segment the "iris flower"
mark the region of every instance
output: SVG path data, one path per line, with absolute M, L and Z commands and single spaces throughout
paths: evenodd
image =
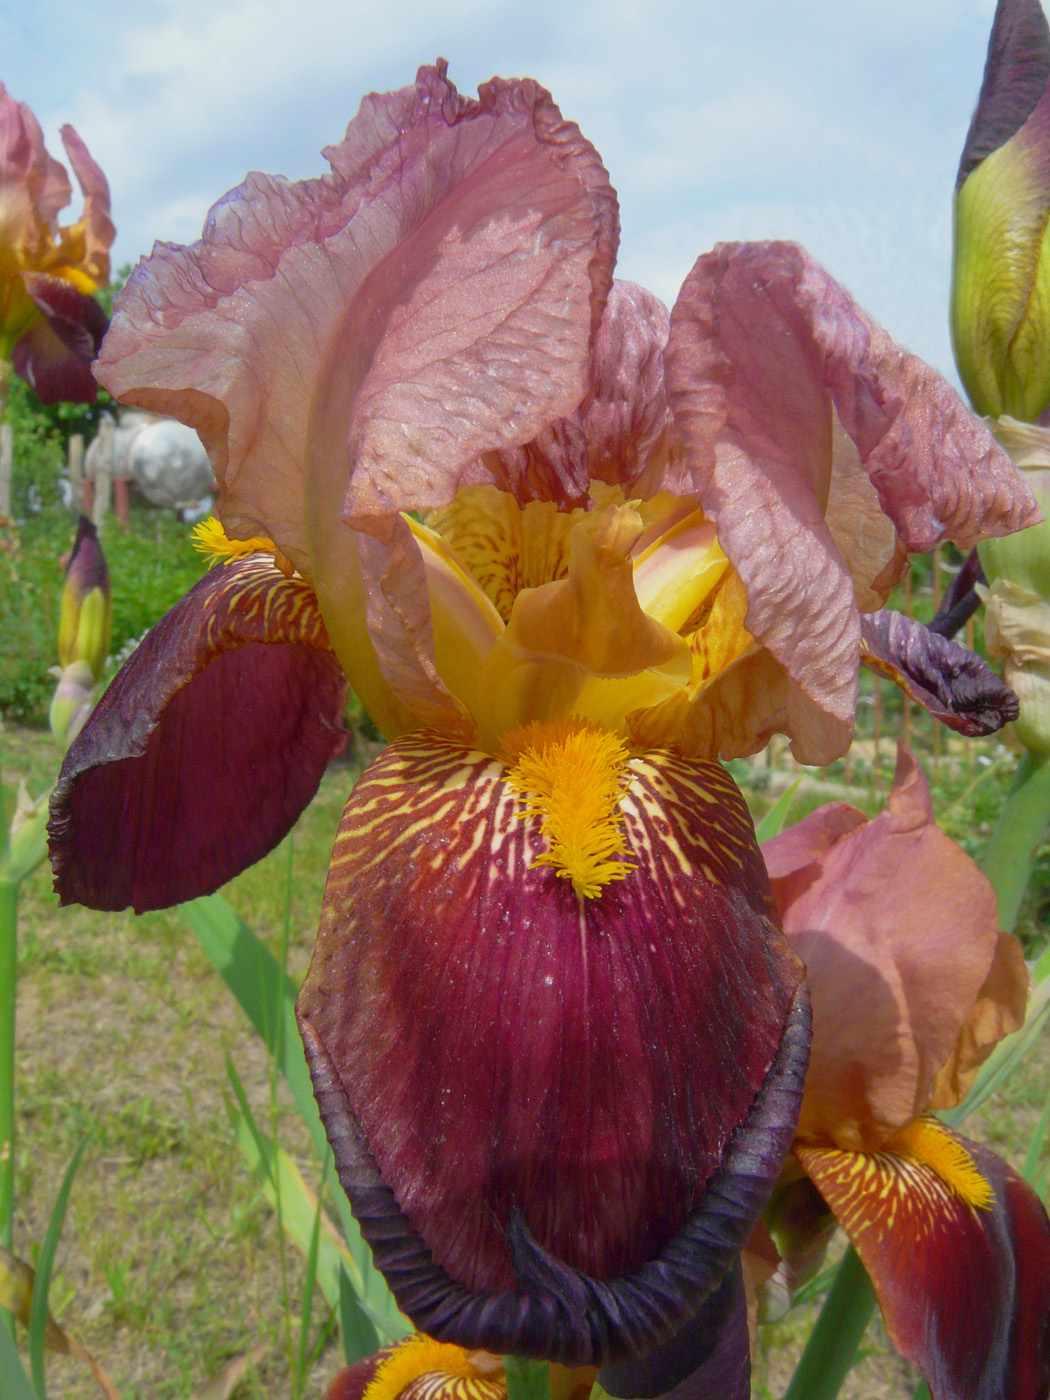
M 298 1003 L 299 1023 L 341 1180 L 397 1300 L 421 1330 L 461 1346 L 606 1367 L 620 1395 L 655 1382 L 614 1368 L 656 1348 L 662 1390 L 697 1359 L 737 1296 L 731 1267 L 793 1138 L 809 1034 L 802 966 L 785 941 L 745 804 L 718 758 L 752 752 L 783 730 L 802 761 L 829 762 L 849 744 L 865 611 L 879 609 L 911 550 L 1015 529 L 1037 514 L 1013 466 L 943 380 L 899 348 L 796 246 L 724 245 L 697 261 L 671 314 L 647 291 L 612 280 L 619 215 L 599 156 L 533 81 L 491 81 L 475 101 L 459 96 L 438 64 L 402 91 L 366 98 L 321 178 L 299 183 L 254 174 L 215 206 L 195 246 L 160 245 L 133 273 L 100 356 L 99 378 L 118 399 L 189 422 L 207 445 L 221 489 L 220 518 L 204 540 L 224 560 L 152 631 L 106 693 L 70 752 L 52 804 L 52 851 L 62 900 L 148 910 L 213 890 L 285 835 L 339 747 L 348 682 L 391 741 L 351 792 L 333 852 L 316 952 Z M 694 1318 L 689 1361 L 662 1353 Z
M 1050 1391 L 1050 1223 L 1035 1193 L 999 1157 L 947 1127 L 929 1111 L 954 1107 L 965 1097 L 979 1065 L 1001 1037 L 1023 1024 L 1028 979 L 1021 948 L 1011 935 L 999 932 L 993 888 L 963 851 L 935 826 L 926 781 L 911 756 L 902 750 L 888 808 L 872 821 L 845 803 L 830 804 L 762 847 L 789 941 L 806 964 L 813 1009 L 812 1053 L 793 1157 L 819 1192 L 818 1199 L 805 1181 L 787 1181 L 772 1203 L 771 1218 L 787 1232 L 787 1264 L 826 1242 L 826 1209 L 841 1222 L 870 1274 L 892 1342 L 927 1378 L 934 1400 L 1039 1400 Z
M 45 403 L 60 401 L 91 402 L 97 392 L 90 368 L 109 320 L 92 294 L 109 280 L 109 250 L 116 232 L 109 216 L 110 200 L 107 180 L 72 127 L 62 127 L 62 141 L 84 196 L 84 210 L 76 223 L 60 226 L 56 216 L 70 202 L 71 188 L 65 168 L 47 152 L 39 124 L 27 105 L 14 100 L 0 83 L 0 365 L 8 360 Z

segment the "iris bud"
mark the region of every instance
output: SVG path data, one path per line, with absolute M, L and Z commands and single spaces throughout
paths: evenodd
M 51 702 L 49 713 L 49 725 L 53 735 L 63 751 L 67 749 L 79 732 L 93 707 L 95 678 L 87 661 L 75 660 L 62 670 L 55 669 L 59 677 L 59 682 Z
M 66 573 L 62 591 L 58 644 L 59 661 L 63 671 L 77 661 L 86 663 L 95 682 L 100 678 L 108 654 L 112 630 L 112 604 L 109 574 L 94 524 L 81 515 L 74 548 Z
M 983 415 L 1010 415 L 1034 422 L 1050 404 L 1050 89 L 1050 31 L 1038 0 L 1000 0 L 995 16 L 979 102 L 969 130 L 956 181 L 951 316 L 953 346 L 960 377 L 975 409 Z

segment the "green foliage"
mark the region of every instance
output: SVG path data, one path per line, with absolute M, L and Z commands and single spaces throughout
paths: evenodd
M 3 1384 L 3 1394 L 11 1400 L 39 1400 L 21 1361 L 12 1336 L 6 1325 L 0 1324 L 0 1380 Z
M 61 557 L 70 551 L 75 533 L 75 519 L 53 500 L 36 513 L 26 513 L 19 525 L 0 534 L 0 717 L 43 727 L 55 682 L 47 670 L 56 663 L 59 600 L 63 574 Z M 113 648 L 114 655 L 130 640 L 139 637 L 197 581 L 204 571 L 204 561 L 192 548 L 189 529 L 164 512 L 134 511 L 127 529 L 110 517 L 100 534 L 112 581 L 114 607 Z
M 319 1115 L 294 1014 L 295 984 L 283 966 L 222 896 L 212 895 L 183 904 L 180 911 L 262 1041 L 275 1067 L 279 1068 L 312 1139 L 323 1180 L 335 1180 L 334 1162 Z M 381 1274 L 376 1268 L 343 1192 L 336 1190 L 332 1199 L 346 1250 L 337 1261 L 340 1273 L 347 1273 L 349 1288 L 340 1287 L 340 1314 L 348 1361 L 355 1361 L 377 1347 L 405 1336 L 409 1330 Z M 258 1156 L 265 1162 L 273 1150 L 261 1138 L 255 1138 Z M 238 1094 L 242 1116 L 246 1119 L 247 1101 Z M 348 1312 L 354 1345 L 349 1347 Z M 278 1185 L 276 1176 L 271 1181 L 276 1192 Z M 348 1311 L 347 1300 L 355 1304 Z
M 17 521 L 42 506 L 55 505 L 60 501 L 59 481 L 67 456 L 69 437 L 81 433 L 86 445 L 96 434 L 103 413 L 115 414 L 116 401 L 100 386 L 95 402 L 89 404 L 75 403 L 42 404 L 35 391 L 16 374 L 11 373 L 4 419 L 13 428 L 15 450 L 12 481 L 12 513 Z M 113 301 L 132 271 L 130 263 L 121 268 L 110 285 L 97 291 L 96 297 L 108 314 L 112 313 Z
M 506 1355 L 503 1359 L 507 1385 L 508 1400 L 550 1400 L 550 1367 L 544 1362 Z
M 21 520 L 41 507 L 60 504 L 61 498 L 59 482 L 66 463 L 69 437 L 77 433 L 82 435 L 86 444 L 96 435 L 101 414 L 115 409 L 114 401 L 101 389 L 94 404 L 62 403 L 50 406 L 42 405 L 33 390 L 16 375 L 11 375 L 5 419 L 13 428 L 14 452 L 12 479 L 12 514 L 16 520 Z
M 47 1325 L 50 1284 L 53 1265 L 75 1176 L 88 1142 L 86 1136 L 76 1150 L 66 1170 L 57 1195 L 38 1262 L 29 1323 L 29 1345 L 32 1377 L 35 1388 L 42 1400 L 46 1393 L 44 1369 L 45 1334 Z

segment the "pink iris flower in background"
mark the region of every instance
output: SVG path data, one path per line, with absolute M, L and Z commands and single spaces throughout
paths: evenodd
M 46 151 L 40 126 L 28 106 L 13 99 L 0 83 L 0 362 L 8 360 L 44 402 L 93 402 L 97 388 L 90 369 L 109 321 L 93 294 L 110 280 L 109 251 L 116 231 L 110 218 L 109 185 L 72 126 L 62 127 L 61 139 L 85 199 L 81 217 L 73 224 L 59 225 L 58 214 L 72 199 L 67 170 Z
M 224 560 L 152 631 L 112 684 L 69 753 L 52 805 L 52 852 L 60 896 L 103 908 L 155 908 L 213 890 L 284 837 L 340 747 L 348 684 L 392 741 L 352 790 L 335 845 L 314 961 L 297 1005 L 308 1060 L 343 1184 L 399 1304 L 424 1332 L 466 1347 L 603 1366 L 603 1384 L 621 1396 L 667 1389 L 706 1360 L 713 1395 L 746 1372 L 747 1331 L 736 1259 L 793 1139 L 809 1038 L 802 965 L 785 940 L 745 803 L 718 759 L 752 752 L 783 731 L 802 761 L 829 762 L 849 745 L 861 654 L 900 676 L 963 729 L 1001 723 L 1005 702 L 986 674 L 953 692 L 967 656 L 876 621 L 912 550 L 1012 531 L 1039 515 L 1015 468 L 943 379 L 900 349 L 797 246 L 725 244 L 698 260 L 670 314 L 649 292 L 614 280 L 617 202 L 597 153 L 534 82 L 492 80 L 473 101 L 457 94 L 440 64 L 400 91 L 366 98 L 320 179 L 296 183 L 254 174 L 215 206 L 196 245 L 158 245 L 121 294 L 98 374 L 118 399 L 189 422 L 207 445 L 222 493 L 206 542 Z
M 872 820 L 846 803 L 827 804 L 762 847 L 788 940 L 806 965 L 814 1017 L 811 1057 L 790 1168 L 766 1215 L 784 1252 L 776 1284 L 789 1283 L 800 1261 L 813 1268 L 828 1241 L 829 1210 L 845 1229 L 871 1277 L 891 1341 L 926 1377 L 934 1400 L 962 1400 L 993 1395 L 1012 1400 L 1040 1400 L 1050 1389 L 1050 1223 L 1037 1195 L 1005 1162 L 930 1114 L 960 1104 L 992 1047 L 1023 1024 L 1029 978 L 1019 942 L 998 928 L 993 888 L 965 853 L 935 825 L 926 778 L 909 753 L 901 749 L 894 786 L 885 810 Z M 802 1168 L 810 1181 L 791 1179 Z

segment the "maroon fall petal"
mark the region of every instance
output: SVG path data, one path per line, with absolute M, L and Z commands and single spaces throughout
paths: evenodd
M 948 727 L 970 737 L 993 734 L 1019 715 L 1018 698 L 979 655 L 900 613 L 882 610 L 861 617 L 861 656 L 864 666 L 894 681 L 905 693 Z
M 520 800 L 505 783 L 503 766 L 486 755 L 425 734 L 398 740 L 374 763 L 351 794 L 333 856 L 318 943 L 297 1007 L 318 1094 L 352 1205 L 375 1224 L 378 1262 L 416 1326 L 446 1341 L 584 1364 L 647 1349 L 690 1317 L 741 1247 L 786 1149 L 808 1029 L 799 1027 L 800 970 L 781 935 L 745 806 L 724 769 L 660 755 L 633 759 L 623 806 L 627 852 L 638 868 L 582 905 L 569 883 L 535 861 L 545 848 L 537 819 L 521 820 Z M 705 1257 L 690 1290 L 674 1271 L 692 1268 L 696 1250 Z
M 12 351 L 12 365 L 15 371 L 34 390 L 41 402 L 48 405 L 62 402 L 77 403 L 92 403 L 97 395 L 97 385 L 92 374 L 90 360 L 68 346 L 48 321 L 38 319 L 15 344 Z
M 109 318 L 95 298 L 80 291 L 68 281 L 60 277 L 30 271 L 23 274 L 23 281 L 32 300 L 55 332 L 67 347 L 88 361 L 95 360 L 109 325 Z
M 1040 0 L 999 0 L 990 37 L 981 91 L 963 149 L 956 181 L 957 190 L 976 166 L 1013 136 L 1027 120 L 1037 105 L 1050 75 L 1050 31 Z
M 328 642 L 312 591 L 300 578 L 287 579 L 266 557 L 257 555 L 213 570 L 146 635 L 107 690 L 67 755 L 51 803 L 49 831 L 55 886 L 63 904 L 77 902 L 99 909 L 157 909 L 211 892 L 271 850 L 289 831 L 315 792 L 327 763 L 344 748 L 347 737 L 342 720 L 348 689 Z

